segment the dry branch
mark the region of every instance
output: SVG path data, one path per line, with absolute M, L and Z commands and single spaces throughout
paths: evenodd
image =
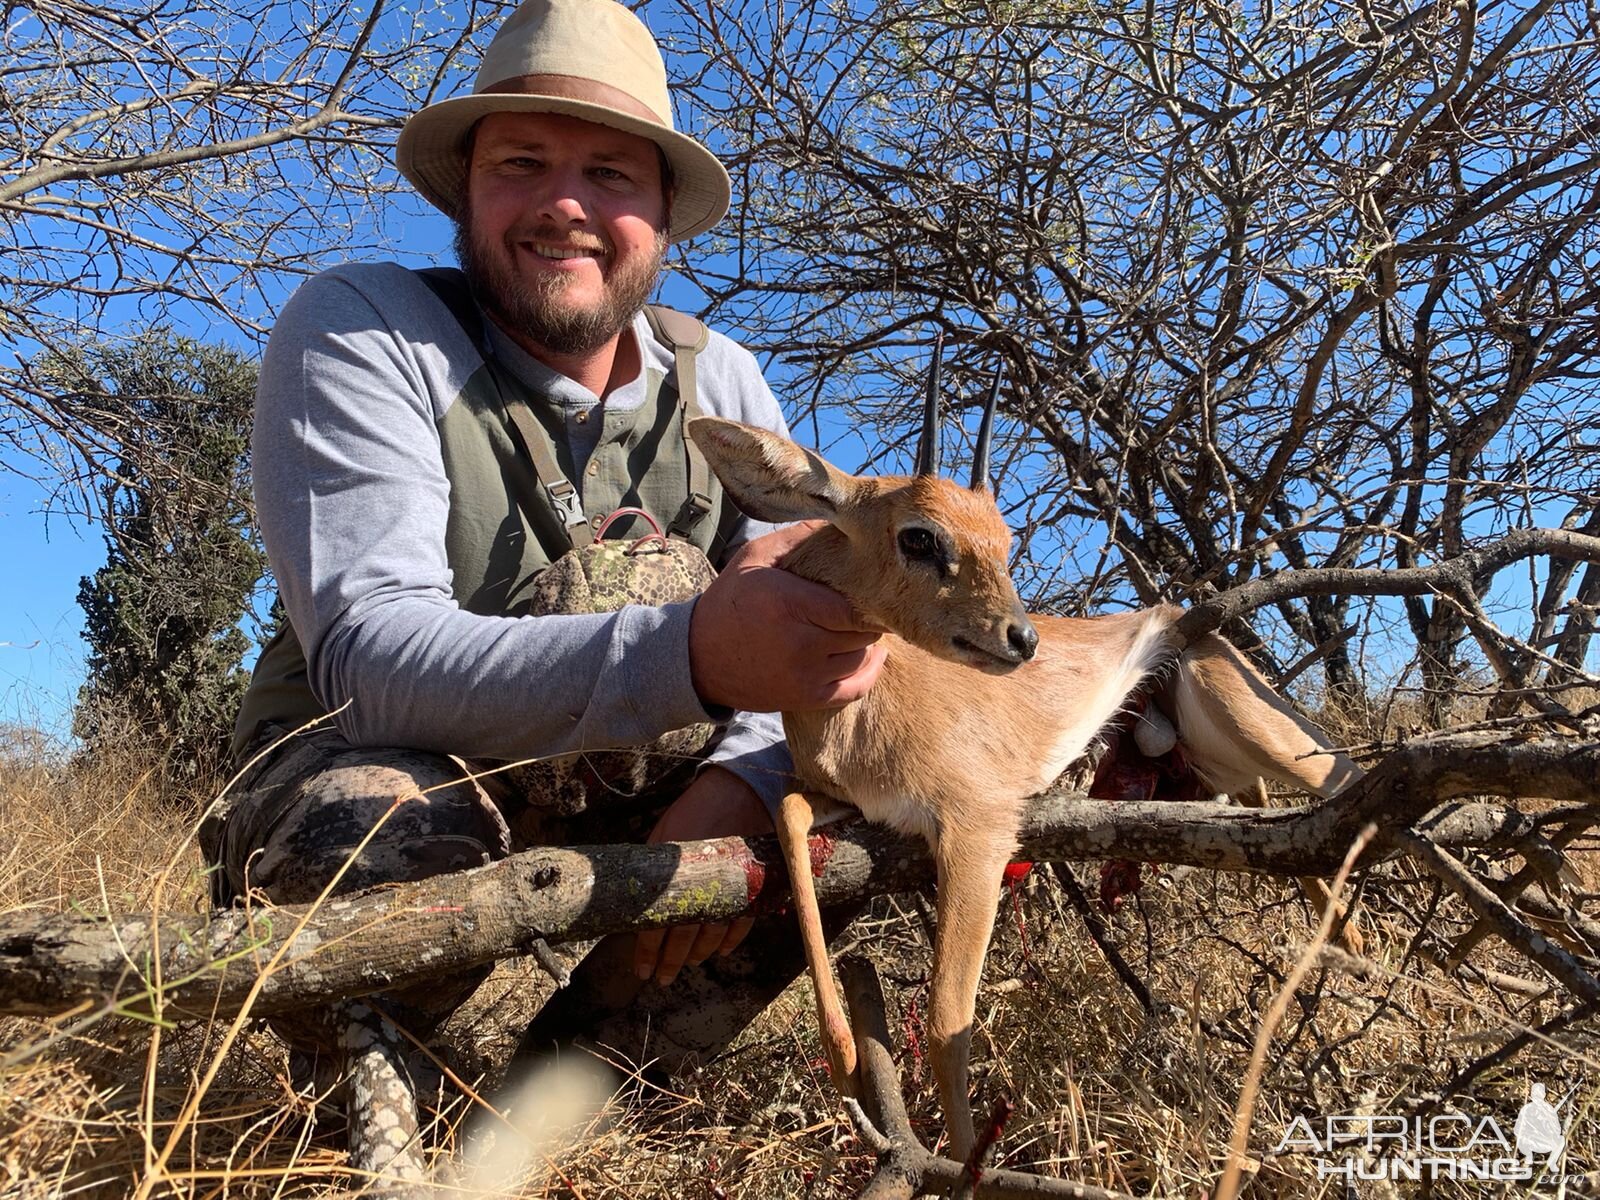
M 535 849 L 476 870 L 351 894 L 322 905 L 261 988 L 252 1011 L 267 1014 L 360 996 L 533 951 L 541 938 L 551 943 L 777 910 L 789 897 L 775 838 L 729 839 L 694 843 Z M 1109 803 L 1066 792 L 1047 793 L 1033 804 L 1022 832 L 1022 855 L 1038 862 L 1115 858 L 1290 876 L 1331 874 L 1361 827 L 1370 820 L 1385 832 L 1408 829 L 1441 849 L 1514 848 L 1538 832 L 1538 822 L 1512 808 L 1464 799 L 1473 796 L 1535 797 L 1584 805 L 1600 804 L 1600 742 L 1502 742 L 1477 734 L 1434 737 L 1401 747 L 1347 793 L 1312 807 L 1252 811 L 1218 803 Z M 136 915 L 108 918 L 19 912 L 0 920 L 0 1014 L 61 1014 L 85 1005 L 148 1009 L 152 977 L 163 980 L 162 1001 L 168 1014 L 234 1012 L 305 910 L 261 906 L 197 917 Z M 933 876 L 925 846 L 881 827 L 855 822 L 814 837 L 818 900 L 829 905 L 920 886 Z M 1365 863 L 1401 853 L 1391 838 L 1385 849 L 1369 851 Z M 1567 817 L 1587 821 L 1586 807 Z
M 1402 830 L 1394 830 L 1387 835 L 1395 845 L 1409 852 L 1464 900 L 1480 918 L 1505 940 L 1517 946 L 1574 994 L 1588 1001 L 1600 1000 L 1600 982 L 1578 959 L 1528 925 L 1487 887 L 1472 875 L 1460 861 L 1425 838 Z
M 864 1102 L 846 1102 L 863 1140 L 878 1157 L 879 1168 L 861 1196 L 862 1200 L 906 1200 L 932 1190 L 958 1188 L 957 1195 L 992 1200 L 1033 1197 L 1064 1197 L 1073 1200 L 1132 1200 L 1126 1194 L 1078 1183 L 1002 1170 L 982 1170 L 974 1180 L 967 1165 L 932 1154 L 918 1141 L 910 1125 L 889 1036 L 886 1009 L 880 981 L 873 966 L 862 958 L 848 957 L 840 961 L 839 968 L 859 1055 L 858 1073 Z
M 1327 568 L 1284 572 L 1230 588 L 1226 593 L 1195 605 L 1178 622 L 1178 630 L 1190 640 L 1257 610 L 1291 599 L 1321 596 L 1425 596 L 1437 593 L 1472 598 L 1482 583 L 1504 568 L 1531 557 L 1551 556 L 1574 561 L 1600 562 L 1600 539 L 1570 529 L 1517 529 L 1499 539 L 1427 567 L 1375 570 L 1363 568 Z

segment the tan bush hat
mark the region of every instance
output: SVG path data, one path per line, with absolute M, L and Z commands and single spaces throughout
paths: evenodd
M 731 189 L 727 172 L 714 155 L 690 137 L 675 131 L 664 65 L 652 34 L 632 12 L 613 0 L 526 0 L 504 23 L 487 49 L 471 95 L 435 102 L 416 113 L 403 128 L 396 149 L 396 166 L 427 200 L 453 218 L 459 217 L 465 189 L 464 139 L 479 118 L 498 112 L 556 113 L 572 116 L 645 137 L 660 146 L 672 167 L 675 183 L 668 240 L 684 240 L 713 226 L 728 209 Z

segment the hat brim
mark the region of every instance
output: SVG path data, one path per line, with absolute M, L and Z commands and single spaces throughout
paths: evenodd
M 425 107 L 408 121 L 397 140 L 395 158 L 397 169 L 428 201 L 454 219 L 460 218 L 465 195 L 466 169 L 463 152 L 466 133 L 478 119 L 496 112 L 547 113 L 571 116 L 641 136 L 661 147 L 673 169 L 674 187 L 667 241 L 685 240 L 712 227 L 728 211 L 732 188 L 726 171 L 719 160 L 695 140 L 658 124 L 594 103 L 560 97 L 512 93 L 483 93 L 444 100 Z

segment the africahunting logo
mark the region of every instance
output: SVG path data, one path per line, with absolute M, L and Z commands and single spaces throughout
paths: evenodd
M 1554 1175 L 1565 1150 L 1572 1116 L 1560 1113 L 1578 1089 L 1575 1085 L 1557 1104 L 1549 1103 L 1544 1083 L 1534 1083 L 1508 1134 L 1496 1117 L 1456 1111 L 1420 1118 L 1394 1114 L 1299 1116 L 1291 1121 L 1273 1154 L 1309 1154 L 1316 1165 L 1319 1179 L 1344 1178 L 1347 1182 L 1385 1180 L 1529 1181 Z

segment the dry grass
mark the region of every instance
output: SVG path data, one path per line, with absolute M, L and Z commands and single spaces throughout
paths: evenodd
M 1124 953 L 1170 1010 L 1147 1021 L 1044 871 L 1036 870 L 1003 908 L 980 1002 L 973 1070 L 981 1098 L 1007 1091 L 1019 1104 L 1001 1145 L 1004 1164 L 1143 1194 L 1198 1197 L 1216 1187 L 1255 1033 L 1314 928 L 1294 884 L 1193 872 L 1153 878 L 1111 921 Z M 345 1168 L 341 1114 L 290 1088 L 286 1050 L 264 1026 L 158 1029 L 144 1022 L 78 1015 L 55 1021 L 0 1020 L 0 1196 L 327 1197 L 362 1187 Z M 1293 998 L 1273 1044 L 1252 1128 L 1247 1196 L 1343 1197 L 1343 1185 L 1319 1178 L 1308 1155 L 1267 1156 L 1295 1114 L 1398 1112 L 1488 1049 L 1560 1011 L 1559 995 L 1525 995 L 1484 980 L 1531 973 L 1519 959 L 1492 943 L 1478 949 L 1468 971 L 1449 977 L 1414 954 L 1413 937 L 1430 907 L 1440 930 L 1463 930 L 1462 913 L 1411 868 L 1369 874 L 1361 893 L 1370 960 L 1361 974 L 1314 969 Z M 830 1095 L 806 990 L 793 987 L 720 1062 L 670 1095 L 639 1088 L 619 1098 L 574 1143 L 497 1195 L 602 1197 L 843 1197 L 858 1193 L 873 1165 Z M 0 749 L 0 910 L 199 909 L 206 893 L 189 837 L 198 813 L 159 797 L 135 761 L 77 769 L 16 738 Z M 919 1051 L 927 948 L 914 897 L 880 901 L 850 936 L 884 971 L 914 1121 L 931 1142 L 939 1128 L 930 1072 Z M 1531 1081 L 1544 1081 L 1555 1100 L 1574 1088 L 1569 1171 L 1597 1164 L 1593 1030 L 1580 1026 L 1480 1080 L 1459 1109 L 1496 1117 L 1507 1132 Z M 450 1060 L 470 1085 L 489 1088 L 540 977 L 520 964 L 503 965 L 450 1027 Z M 448 1087 L 431 1133 L 439 1156 L 459 1153 L 472 1102 Z M 1481 1196 L 1486 1185 L 1441 1183 L 1432 1194 Z M 220 1048 L 220 1068 L 199 1093 Z

